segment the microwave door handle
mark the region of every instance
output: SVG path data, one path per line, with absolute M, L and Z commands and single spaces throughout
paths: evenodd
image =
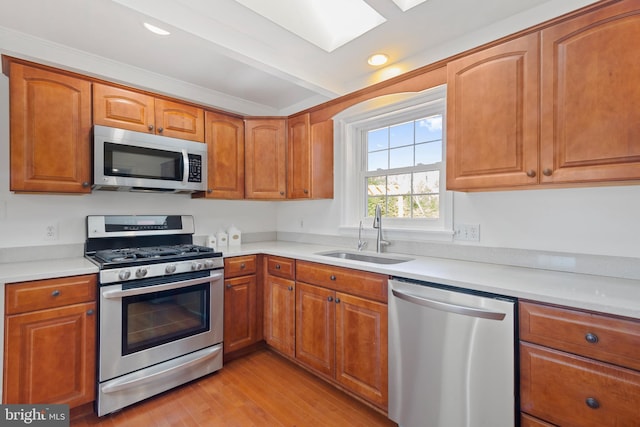
M 188 184 L 189 170 L 189 161 L 188 154 L 186 149 L 182 149 L 184 150 L 181 150 L 182 154 L 183 164 L 183 173 L 182 182 L 183 186 Z

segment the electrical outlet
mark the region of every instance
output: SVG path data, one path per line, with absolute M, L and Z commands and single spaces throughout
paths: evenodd
M 49 241 L 59 240 L 58 239 L 58 228 L 57 224 L 53 223 L 46 226 L 45 229 L 44 240 Z
M 455 224 L 454 227 L 454 240 L 467 241 L 480 241 L 480 224 Z

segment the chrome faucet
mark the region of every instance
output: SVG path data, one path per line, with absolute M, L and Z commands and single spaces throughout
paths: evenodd
M 375 215 L 373 224 L 373 228 L 378 228 L 376 246 L 376 252 L 381 253 L 381 246 L 386 246 L 390 245 L 390 242 L 382 239 L 381 211 L 381 206 L 376 204 Z
M 362 237 L 362 230 L 363 226 L 362 221 L 360 221 L 358 237 L 357 249 L 358 251 L 362 251 L 366 247 L 368 243 L 367 241 L 363 241 L 361 235 Z

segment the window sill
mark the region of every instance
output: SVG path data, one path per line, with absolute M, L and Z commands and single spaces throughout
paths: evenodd
M 383 235 L 385 240 L 412 241 L 418 242 L 422 241 L 437 242 L 453 242 L 453 230 L 433 230 L 415 229 L 394 227 L 392 226 L 386 228 L 383 223 Z M 359 227 L 355 226 L 339 226 L 339 234 L 345 236 L 351 236 L 358 237 Z M 364 226 L 362 232 L 362 237 L 367 239 L 376 238 L 378 231 L 370 226 Z

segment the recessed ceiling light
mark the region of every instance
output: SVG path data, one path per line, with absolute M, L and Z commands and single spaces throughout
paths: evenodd
M 170 32 L 158 27 L 151 24 L 145 22 L 145 23 L 142 24 L 150 31 L 156 34 L 164 36 L 169 35 L 170 35 Z
M 369 57 L 367 63 L 373 66 L 377 66 L 384 65 L 388 60 L 388 56 L 385 54 L 377 53 L 379 54 L 374 54 Z

